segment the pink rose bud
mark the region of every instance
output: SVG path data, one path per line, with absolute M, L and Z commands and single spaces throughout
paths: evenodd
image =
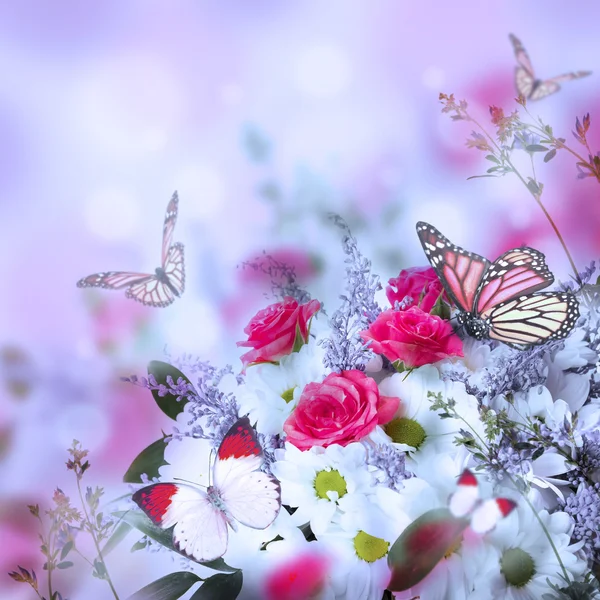
M 371 342 L 370 349 L 377 353 L 386 356 L 391 362 L 402 361 L 407 369 L 433 363 L 454 356 L 463 357 L 462 341 L 455 333 L 449 322 L 413 306 L 406 310 L 400 311 L 392 309 L 382 312 L 366 331 L 361 332 L 362 339 L 366 342 Z
M 402 303 L 406 296 L 412 297 L 413 301 L 412 306 L 417 306 L 426 312 L 430 312 L 441 294 L 443 293 L 442 299 L 446 302 L 450 303 L 444 291 L 441 283 L 433 268 L 429 267 L 414 267 L 400 271 L 398 277 L 390 279 L 388 287 L 386 289 L 386 295 L 392 307 L 394 307 L 396 302 Z
M 321 383 L 311 383 L 305 386 L 297 406 L 284 424 L 284 430 L 287 436 L 286 441 L 304 451 L 314 446 L 326 447 L 332 444 L 346 445 L 359 441 L 371 433 L 377 424 L 384 424 L 392 420 L 400 402 L 398 398 L 381 396 L 376 382 L 358 369 L 329 374 Z
M 284 356 L 289 355 L 294 349 L 308 341 L 309 327 L 310 320 L 320 308 L 320 304 L 316 299 L 300 306 L 297 301 L 290 297 L 286 297 L 283 301 L 269 306 L 256 314 L 244 330 L 248 337 L 247 341 L 237 343 L 237 347 L 248 347 L 253 348 L 241 357 L 245 369 L 248 365 L 266 362 L 276 362 Z

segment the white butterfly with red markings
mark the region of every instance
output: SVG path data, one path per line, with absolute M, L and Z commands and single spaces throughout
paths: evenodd
M 196 485 L 177 483 L 157 483 L 138 490 L 133 496 L 134 501 L 154 523 L 164 530 L 173 527 L 173 543 L 179 552 L 199 562 L 205 562 L 217 559 L 226 553 L 228 542 L 228 526 L 237 531 L 237 522 L 254 529 L 265 529 L 275 520 L 281 507 L 280 484 L 275 478 L 258 470 L 264 462 L 264 457 L 255 432 L 248 418 L 240 419 L 230 428 L 220 445 L 213 468 L 213 483 L 205 491 Z
M 126 272 L 103 272 L 90 275 L 78 281 L 77 286 L 82 288 L 87 287 L 100 287 L 106 289 L 116 290 L 126 288 L 126 296 L 148 306 L 159 307 L 165 307 L 171 304 L 175 298 L 181 296 L 185 288 L 184 248 L 182 243 L 171 243 L 172 237 L 178 214 L 178 196 L 176 191 L 168 204 L 163 227 L 162 254 L 161 266 L 157 268 L 154 274 Z
M 484 500 L 480 499 L 477 479 L 469 469 L 465 469 L 459 478 L 457 491 L 451 495 L 449 502 L 449 510 L 456 518 L 469 518 L 471 528 L 476 532 L 482 534 L 491 531 L 496 525 L 500 519 L 505 517 L 512 512 L 517 505 L 513 500 L 506 498 L 495 498 Z
M 560 83 L 585 77 L 591 74 L 591 71 L 580 71 L 568 73 L 545 80 L 537 79 L 534 72 L 530 59 L 524 47 L 519 39 L 511 33 L 509 37 L 513 47 L 518 64 L 515 73 L 515 83 L 518 93 L 522 95 L 527 99 L 532 101 L 541 99 L 560 90 Z

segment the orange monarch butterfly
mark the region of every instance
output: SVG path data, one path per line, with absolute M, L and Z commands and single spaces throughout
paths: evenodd
M 514 35 L 510 33 L 509 37 L 514 49 L 515 54 L 518 64 L 515 71 L 515 83 L 517 91 L 527 99 L 532 101 L 541 99 L 560 90 L 559 83 L 581 78 L 590 75 L 592 71 L 579 71 L 561 75 L 556 77 L 545 80 L 541 80 L 536 78 L 530 59 L 524 47 L 519 39 Z
M 178 214 L 178 195 L 175 191 L 167 207 L 163 228 L 162 253 L 161 266 L 156 269 L 154 274 L 112 271 L 93 274 L 86 277 L 77 282 L 77 287 L 98 287 L 115 290 L 126 288 L 126 296 L 148 306 L 159 307 L 165 307 L 171 304 L 175 298 L 181 296 L 185 288 L 184 248 L 182 243 L 171 244 L 172 237 Z
M 417 232 L 426 255 L 451 300 L 459 309 L 458 322 L 465 327 L 467 333 L 478 340 L 490 338 L 520 349 L 567 336 L 579 318 L 579 305 L 574 295 L 564 292 L 535 293 L 553 283 L 554 279 L 546 264 L 544 254 L 532 248 L 525 247 L 509 250 L 492 262 L 481 256 L 467 251 L 453 244 L 434 227 L 424 222 L 418 222 Z

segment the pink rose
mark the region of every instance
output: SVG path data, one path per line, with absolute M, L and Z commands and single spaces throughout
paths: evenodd
M 326 447 L 332 444 L 346 445 L 361 440 L 371 432 L 377 424 L 385 424 L 392 419 L 399 406 L 399 398 L 380 396 L 376 382 L 357 369 L 329 374 L 321 383 L 311 383 L 305 386 L 297 406 L 284 424 L 284 430 L 287 435 L 286 440 L 302 450 L 307 450 L 314 446 Z
M 247 341 L 237 343 L 237 347 L 247 347 L 254 348 L 241 357 L 245 369 L 248 364 L 267 362 L 274 362 L 287 355 L 293 351 L 295 344 L 307 343 L 309 330 L 309 322 L 311 318 L 320 308 L 320 302 L 312 300 L 303 305 L 299 305 L 297 301 L 290 297 L 286 297 L 283 301 L 269 306 L 256 314 L 243 331 L 249 336 Z
M 292 556 L 270 568 L 265 577 L 263 598 L 270 600 L 304 600 L 317 597 L 324 584 L 330 569 L 330 561 L 328 557 L 316 552 L 309 553 L 305 551 L 301 554 Z
M 393 308 L 396 302 L 402 302 L 405 297 L 409 296 L 413 298 L 413 305 L 418 306 L 426 312 L 430 312 L 443 290 L 441 283 L 433 268 L 429 267 L 414 267 L 400 271 L 398 277 L 390 279 L 388 287 L 386 289 L 386 295 Z M 444 292 L 443 298 L 447 303 L 451 303 Z
M 392 362 L 402 361 L 406 367 L 411 368 L 434 363 L 451 356 L 463 356 L 462 347 L 462 341 L 455 333 L 449 322 L 437 316 L 432 315 L 413 305 L 409 309 L 401 311 L 390 309 L 381 313 L 366 331 L 361 332 L 362 339 L 366 342 L 371 341 L 370 347 L 374 352 L 382 354 Z

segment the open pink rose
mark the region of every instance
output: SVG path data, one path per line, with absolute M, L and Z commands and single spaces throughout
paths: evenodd
M 302 450 L 307 450 L 314 446 L 326 447 L 332 444 L 347 445 L 365 438 L 379 424 L 385 424 L 392 419 L 399 405 L 399 398 L 380 396 L 376 382 L 357 369 L 329 374 L 321 383 L 311 383 L 305 386 L 297 406 L 284 424 L 284 430 L 287 436 L 286 440 Z
M 443 290 L 443 288 L 433 268 L 429 267 L 414 267 L 402 270 L 398 276 L 389 280 L 389 284 L 386 290 L 386 295 L 393 308 L 396 302 L 402 302 L 405 297 L 409 296 L 413 298 L 413 305 L 417 306 L 426 312 L 430 312 Z M 444 292 L 443 299 L 449 303 L 449 300 Z
M 392 362 L 402 361 L 407 368 L 417 367 L 427 364 L 431 364 L 452 356 L 463 356 L 462 341 L 454 332 L 449 322 L 413 306 L 406 310 L 400 311 L 392 309 L 382 312 L 366 331 L 361 332 L 362 339 L 366 342 L 371 341 L 370 347 L 373 351 L 386 357 Z
M 312 300 L 305 304 L 301 305 L 294 299 L 287 296 L 283 301 L 269 306 L 256 314 L 243 331 L 249 336 L 247 341 L 237 343 L 237 347 L 248 347 L 253 348 L 241 357 L 245 369 L 248 364 L 277 361 L 292 352 L 296 343 L 306 343 L 308 338 L 310 318 L 320 309 L 320 303 L 316 300 Z

